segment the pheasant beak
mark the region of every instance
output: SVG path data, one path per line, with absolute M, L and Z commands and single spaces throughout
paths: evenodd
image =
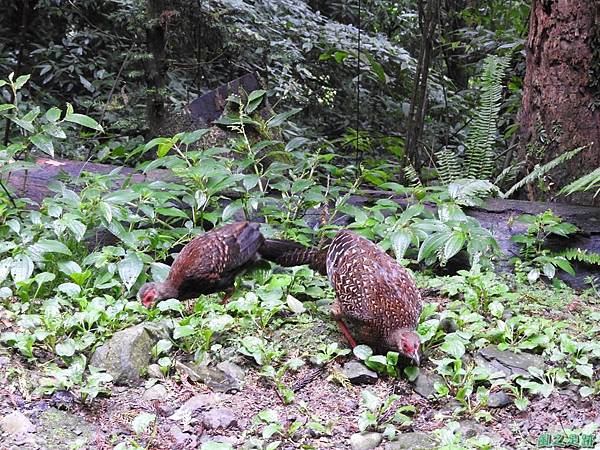
M 418 351 L 416 353 L 412 355 L 412 361 L 414 364 L 414 365 L 418 367 L 420 364 L 420 359 Z

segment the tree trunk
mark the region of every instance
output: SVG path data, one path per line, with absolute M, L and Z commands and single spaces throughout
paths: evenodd
M 406 141 L 405 145 L 407 158 L 414 168 L 419 171 L 424 161 L 424 157 L 421 148 L 422 144 L 421 141 L 427 104 L 427 90 L 429 70 L 431 64 L 433 45 L 437 26 L 439 19 L 439 0 L 420 0 L 418 4 L 419 16 L 419 27 L 421 32 L 420 49 L 414 81 L 413 94 L 410 106 L 406 136 Z
M 165 28 L 169 15 L 165 8 L 165 0 L 148 0 L 147 7 L 147 17 L 146 42 L 147 48 L 152 56 L 145 64 L 147 91 L 146 111 L 148 124 L 148 138 L 155 137 L 161 129 L 165 116 L 164 88 L 165 90 L 167 67 L 165 46 L 166 48 Z
M 520 115 L 521 131 L 520 161 L 526 161 L 526 171 L 531 171 L 535 164 L 544 163 L 571 149 L 581 146 L 590 146 L 570 161 L 553 170 L 540 186 L 549 186 L 549 192 L 542 192 L 539 186 L 528 186 L 528 199 L 549 197 L 570 181 L 590 172 L 600 166 L 600 92 L 598 85 L 598 75 L 600 71 L 600 54 L 597 45 L 600 34 L 600 0 L 532 0 L 529 36 L 526 48 L 526 75 L 524 83 L 522 111 Z M 600 203 L 600 196 L 594 200 L 593 191 L 570 197 L 571 200 L 581 203 Z

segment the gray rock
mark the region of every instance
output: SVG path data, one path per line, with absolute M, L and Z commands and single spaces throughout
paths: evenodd
M 167 390 L 165 386 L 161 384 L 155 384 L 155 385 L 146 390 L 143 395 L 143 399 L 147 401 L 159 400 L 163 400 L 167 398 L 168 394 Z
M 355 361 L 350 361 L 344 365 L 341 371 L 343 375 L 347 377 L 351 383 L 356 384 L 371 384 L 375 382 L 378 378 L 377 374 L 373 371 L 364 366 L 362 363 Z
M 164 378 L 164 375 L 159 365 L 157 364 L 150 364 L 148 367 L 147 371 L 148 377 L 152 378 L 156 378 L 160 379 Z
M 188 433 L 183 432 L 178 425 L 174 424 L 169 429 L 169 433 L 175 440 L 176 444 L 181 445 L 188 444 L 187 448 L 196 448 L 196 437 Z
M 456 322 L 453 318 L 447 317 L 440 321 L 440 327 L 446 334 L 452 333 L 458 330 L 458 326 Z
M 434 436 L 427 433 L 419 432 L 398 433 L 396 440 L 385 445 L 385 450 L 425 450 L 437 448 L 437 441 Z
M 502 442 L 502 437 L 488 427 L 477 422 L 473 420 L 463 420 L 459 421 L 460 429 L 462 436 L 463 440 L 475 437 L 484 435 L 489 437 L 493 441 L 496 443 Z
M 173 414 L 169 417 L 171 420 L 178 421 L 187 416 L 191 416 L 192 413 L 199 409 L 204 408 L 208 408 L 215 403 L 215 399 L 213 394 L 199 394 L 189 399 Z
M 230 409 L 226 408 L 216 408 L 218 409 L 213 409 L 203 414 L 203 424 L 209 429 L 215 429 L 220 428 L 225 429 L 237 423 L 234 412 Z
M 487 406 L 491 408 L 501 408 L 512 404 L 512 400 L 510 396 L 506 392 L 502 391 L 498 391 L 490 394 L 488 400 Z
M 376 448 L 381 442 L 383 438 L 382 434 L 373 432 L 365 432 L 361 433 L 357 433 L 353 434 L 350 438 L 350 446 L 352 450 L 368 450 Z
M 238 381 L 241 387 L 242 386 L 245 378 L 245 370 L 241 367 L 233 362 L 227 361 L 221 361 L 216 367 L 226 375 Z
M 90 448 L 92 443 L 96 436 L 95 426 L 87 422 L 79 415 L 53 408 L 49 408 L 39 416 L 38 421 L 36 435 L 39 441 L 43 443 L 42 447 L 49 450 L 65 448 L 65 443 L 78 443 L 82 445 L 78 448 Z
M 240 382 L 232 376 L 216 368 L 199 365 L 191 363 L 183 363 L 176 360 L 175 368 L 179 371 L 187 374 L 192 381 L 204 383 L 214 391 L 219 392 L 226 392 L 239 391 L 242 386 Z
M 436 382 L 443 382 L 443 378 L 440 376 L 421 369 L 416 379 L 412 382 L 414 387 L 415 392 L 416 392 L 425 398 L 427 398 L 434 394 L 436 391 L 434 386 Z
M 13 412 L 3 417 L 0 421 L 0 426 L 3 430 L 7 434 L 15 436 L 33 432 L 35 428 L 33 424 L 25 415 L 18 411 L 13 411 Z
M 500 375 L 504 377 L 509 377 L 512 373 L 511 369 L 505 366 L 498 361 L 494 359 L 489 361 L 480 355 L 476 354 L 473 359 L 476 365 L 484 368 L 488 370 L 491 374 Z
M 123 330 L 116 333 L 104 344 L 96 349 L 91 360 L 91 365 L 105 370 L 112 375 L 116 384 L 139 384 L 142 375 L 147 370 L 150 358 L 150 351 L 159 339 L 168 338 L 169 329 L 163 324 L 144 323 Z
M 10 364 L 10 358 L 6 356 L 0 356 L 0 367 L 7 366 Z
M 496 361 L 510 370 L 511 374 L 517 374 L 524 375 L 528 374 L 527 368 L 532 367 L 536 367 L 541 369 L 545 369 L 546 365 L 543 358 L 541 356 L 525 352 L 520 353 L 516 353 L 508 350 L 502 351 L 495 346 L 489 346 L 480 350 L 479 354 L 488 361 Z

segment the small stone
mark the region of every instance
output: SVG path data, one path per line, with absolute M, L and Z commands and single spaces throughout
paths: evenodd
M 428 373 L 427 371 L 421 370 L 417 378 L 413 381 L 414 389 L 417 393 L 425 398 L 428 398 L 436 392 L 435 387 L 436 382 L 443 382 L 443 378 L 436 374 Z
M 150 364 L 148 367 L 147 372 L 149 377 L 151 378 L 155 378 L 160 379 L 164 378 L 164 375 L 159 365 L 157 364 Z
M 447 334 L 455 332 L 458 330 L 458 326 L 456 322 L 453 318 L 447 317 L 440 321 L 440 326 L 445 333 Z
M 386 444 L 384 448 L 387 450 L 423 450 L 434 449 L 438 446 L 437 441 L 432 435 L 421 432 L 408 432 L 398 434 L 395 441 Z
M 167 325 L 148 323 L 143 323 L 117 332 L 105 343 L 96 349 L 91 359 L 92 366 L 104 369 L 112 376 L 116 384 L 139 384 L 142 373 L 147 372 L 151 349 L 160 339 L 168 338 L 169 330 Z
M 18 411 L 13 411 L 13 412 L 3 417 L 0 422 L 0 426 L 7 434 L 14 435 L 20 435 L 33 432 L 35 428 L 33 424 L 25 415 Z
M 240 382 L 231 375 L 224 372 L 216 368 L 199 365 L 191 363 L 183 363 L 176 360 L 175 367 L 178 371 L 186 373 L 192 381 L 204 383 L 214 391 L 227 393 L 225 392 L 239 391 L 242 387 Z
M 143 395 L 143 399 L 147 401 L 158 400 L 163 400 L 167 398 L 168 394 L 167 390 L 165 386 L 161 384 L 155 384 L 155 385 L 146 390 Z
M 513 402 L 510 397 L 506 392 L 502 391 L 498 391 L 490 394 L 488 400 L 487 406 L 491 408 L 501 408 L 509 405 Z
M 168 418 L 174 421 L 178 421 L 187 416 L 191 416 L 192 413 L 199 409 L 203 408 L 207 408 L 215 403 L 214 394 L 199 394 L 189 399 L 173 414 Z
M 226 375 L 238 381 L 239 384 L 242 385 L 245 378 L 245 370 L 241 367 L 233 362 L 227 361 L 221 361 L 216 367 Z
M 512 374 L 524 375 L 528 375 L 527 369 L 530 367 L 536 367 L 541 369 L 545 369 L 546 365 L 543 358 L 541 356 L 525 352 L 519 353 L 506 350 L 503 351 L 492 345 L 484 348 L 479 351 L 479 354 L 489 361 L 494 360 L 509 368 Z
M 353 434 L 350 438 L 350 446 L 352 450 L 368 450 L 376 448 L 381 442 L 383 437 L 382 434 L 373 432 L 365 432 L 361 433 L 357 433 Z
M 236 420 L 235 415 L 231 409 L 225 408 L 216 408 L 218 409 L 213 409 L 203 414 L 203 422 L 206 427 L 210 429 L 216 429 L 220 428 L 225 429 L 231 426 L 236 424 Z
M 356 384 L 371 384 L 375 382 L 378 378 L 377 374 L 373 371 L 364 366 L 362 363 L 355 361 L 350 361 L 344 365 L 341 371 L 343 375 L 347 377 L 351 383 Z
M 10 362 L 10 358 L 5 356 L 0 356 L 0 367 L 7 366 L 8 366 Z
M 193 439 L 195 441 L 196 438 L 191 435 L 191 434 L 183 432 L 178 425 L 174 424 L 169 428 L 169 432 L 171 436 L 175 439 L 176 444 L 180 445 L 184 444 Z M 195 444 L 194 446 L 189 445 L 188 448 L 195 448 Z

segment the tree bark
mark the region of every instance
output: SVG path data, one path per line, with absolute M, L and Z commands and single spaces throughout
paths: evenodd
M 146 45 L 148 50 L 152 56 L 145 64 L 146 73 L 147 93 L 146 110 L 148 125 L 148 138 L 155 137 L 161 128 L 165 117 L 165 110 L 164 91 L 166 84 L 167 63 L 166 60 L 166 38 L 165 27 L 169 16 L 165 8 L 165 0 L 148 0 L 147 7 Z
M 406 154 L 410 162 L 417 171 L 421 168 L 423 161 L 423 156 L 421 150 L 421 140 L 427 103 L 427 91 L 428 77 L 432 56 L 433 42 L 439 17 L 439 0 L 420 0 L 418 5 L 419 13 L 419 25 L 421 32 L 421 40 L 419 57 L 415 74 L 413 92 L 409 113 L 406 137 Z
M 526 76 L 524 82 L 522 110 L 520 115 L 521 137 L 520 160 L 526 162 L 526 170 L 531 171 L 535 165 L 546 162 L 573 148 L 591 145 L 569 162 L 560 166 L 550 173 L 541 185 L 550 187 L 547 192 L 542 192 L 538 186 L 530 186 L 528 190 L 529 200 L 547 198 L 569 182 L 600 166 L 600 92 L 597 79 L 600 72 L 600 54 L 594 45 L 600 35 L 600 0 L 532 0 L 529 36 L 526 46 Z M 599 204 L 600 196 L 593 200 L 594 191 L 570 197 L 572 201 L 587 204 Z

